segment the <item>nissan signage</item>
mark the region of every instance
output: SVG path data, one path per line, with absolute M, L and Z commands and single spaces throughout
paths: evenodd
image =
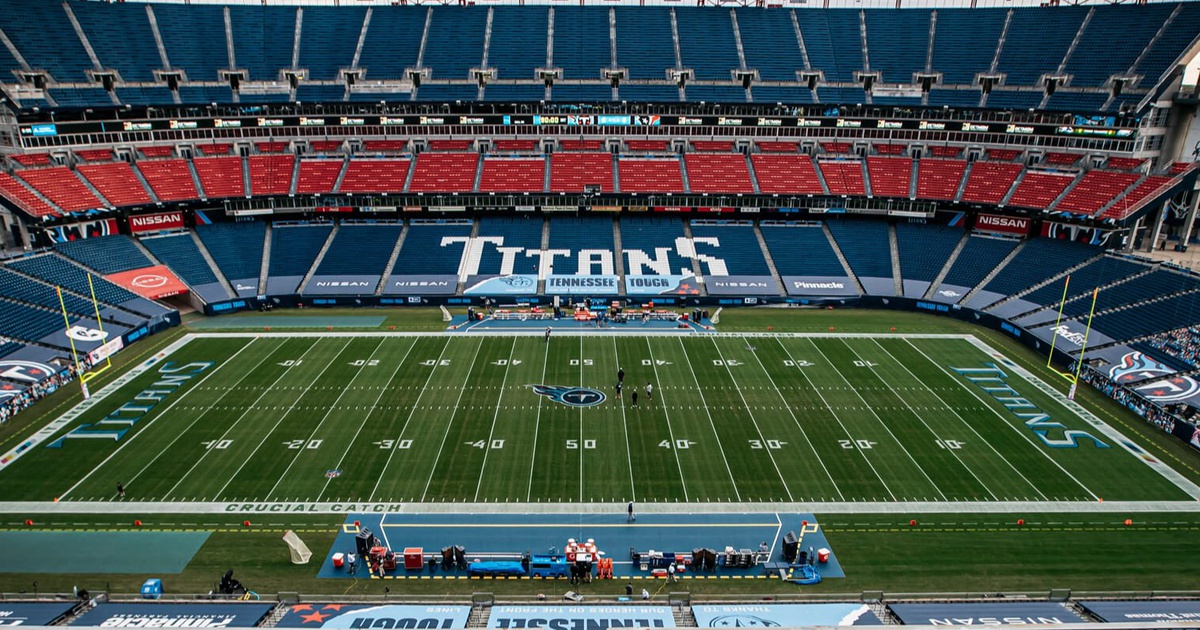
M 130 232 L 135 233 L 142 233 L 184 228 L 184 220 L 182 212 L 175 211 L 169 212 L 143 215 L 129 216 Z
M 1030 219 L 1026 218 L 981 213 L 977 216 L 975 227 L 978 230 L 1005 233 L 1027 235 L 1030 230 Z

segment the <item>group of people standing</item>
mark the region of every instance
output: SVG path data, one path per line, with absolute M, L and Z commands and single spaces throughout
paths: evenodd
M 619 368 L 617 374 L 617 382 L 615 387 L 617 396 L 622 397 L 623 388 L 623 384 L 625 377 L 625 372 L 623 368 Z M 648 401 L 653 401 L 653 386 L 651 382 L 647 382 L 644 390 Z M 631 390 L 631 402 L 633 407 L 638 406 L 638 391 L 635 385 Z

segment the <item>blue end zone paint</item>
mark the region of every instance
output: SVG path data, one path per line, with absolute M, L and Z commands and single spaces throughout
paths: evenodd
M 128 574 L 180 574 L 209 536 L 209 532 L 114 532 L 42 531 L 38 532 L 0 532 L 0 573 L 52 573 L 85 574 L 117 573 Z
M 407 547 L 422 547 L 426 554 L 439 553 L 444 546 L 463 545 L 468 560 L 493 556 L 515 556 L 527 551 L 534 554 L 544 554 L 552 547 L 561 551 L 571 537 L 580 543 L 594 538 L 599 549 L 614 560 L 614 578 L 622 578 L 651 575 L 633 566 L 628 549 L 690 553 L 697 548 L 709 548 L 721 553 L 727 547 L 756 550 L 765 541 L 771 550 L 771 562 L 782 562 L 782 538 L 789 530 L 801 536 L 801 550 L 832 549 L 812 514 L 743 513 L 739 514 L 639 514 L 635 523 L 627 523 L 623 505 L 614 507 L 615 514 L 361 514 L 348 516 L 318 574 L 319 578 L 351 578 L 346 570 L 333 568 L 333 553 L 354 553 L 355 521 L 370 529 L 397 555 Z M 846 577 L 834 553 L 828 562 L 816 566 L 824 579 Z M 747 570 L 720 568 L 713 576 L 759 576 L 766 570 L 761 565 Z M 466 571 L 445 573 L 439 567 L 433 575 L 428 571 L 398 572 L 399 576 L 466 575 Z M 367 577 L 366 569 L 360 560 L 357 577 Z

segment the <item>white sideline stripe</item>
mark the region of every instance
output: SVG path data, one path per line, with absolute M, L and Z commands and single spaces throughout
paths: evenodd
M 436 471 L 442 453 L 444 453 L 446 442 L 459 410 L 464 392 L 477 363 L 480 351 L 484 342 L 481 340 L 478 344 L 466 371 L 463 382 L 459 389 L 459 393 L 448 419 L 446 428 L 436 454 L 421 496 L 423 502 L 427 495 Z M 490 447 L 490 444 L 484 446 Z
M 225 514 L 285 513 L 328 514 L 376 513 L 447 514 L 479 514 L 494 513 L 517 514 L 609 514 L 623 524 L 626 516 L 626 502 L 586 502 L 490 503 L 352 502 L 144 502 L 120 501 L 0 502 L 1 514 Z M 640 503 L 638 513 L 744 513 L 897 514 L 907 519 L 910 514 L 956 514 L 965 513 L 994 514 L 1035 513 L 1200 513 L 1200 502 L 1196 501 L 944 501 L 906 501 L 902 502 L 764 502 L 760 503 L 722 502 L 678 502 Z
M 1103 421 L 1077 402 L 1069 399 L 1064 395 L 1027 370 L 981 340 L 973 336 L 968 336 L 968 342 L 992 356 L 998 358 L 998 362 L 1017 373 L 1024 379 L 1074 413 L 1140 461 L 1174 484 L 1194 499 L 1200 500 L 1200 487 L 1166 464 L 1159 458 L 1146 451 L 1139 453 L 1130 446 L 1132 440 Z M 1152 460 L 1147 462 L 1147 456 Z
M 649 339 L 646 339 L 647 346 L 655 376 L 655 381 L 660 384 L 660 400 L 664 415 L 672 447 L 670 450 L 673 452 L 679 473 L 685 502 L 689 500 L 685 476 L 682 470 L 681 462 L 677 448 L 674 448 L 675 443 L 674 431 L 670 419 L 669 405 L 666 405 L 666 398 L 661 385 L 662 381 L 658 372 L 658 363 L 654 356 L 654 352 Z M 731 483 L 736 490 L 736 484 L 730 475 Z
M 155 365 L 190 341 L 190 336 L 184 336 L 166 347 L 149 359 L 140 363 L 90 396 L 48 423 L 34 434 L 0 457 L 0 471 L 9 466 L 34 447 L 45 441 L 84 413 L 104 400 L 113 393 Z
M 483 460 L 477 480 L 476 491 L 473 498 L 477 501 L 486 469 L 489 453 L 490 455 L 492 440 L 494 435 L 496 423 L 502 408 L 500 404 L 504 396 L 504 390 L 507 385 L 507 381 L 515 353 L 516 343 L 516 338 L 514 338 L 505 366 L 504 374 L 500 388 L 501 392 L 497 399 L 492 421 L 489 431 Z
M 299 331 L 289 332 L 266 331 L 262 332 L 191 332 L 184 338 L 274 337 L 319 337 L 323 338 L 338 337 L 462 337 L 463 333 L 452 331 L 428 331 L 424 332 L 406 331 Z M 755 333 L 741 332 L 711 332 L 705 334 L 734 338 L 847 338 L 954 339 L 971 339 L 973 335 L 961 333 L 844 333 L 810 332 Z M 533 329 L 526 331 L 495 331 L 474 336 L 539 336 L 544 334 L 544 329 Z M 679 337 L 674 332 L 642 331 L 632 336 L 651 337 Z M 576 329 L 554 330 L 554 337 L 596 334 Z
M 530 472 L 527 483 L 526 501 L 532 498 L 532 483 L 536 466 L 537 445 L 540 427 L 540 418 L 543 404 L 544 396 L 538 396 L 537 411 L 535 418 L 535 426 L 531 451 Z M 548 365 L 548 352 L 549 346 L 548 341 L 544 345 L 545 347 L 544 352 L 542 376 L 539 382 L 544 384 L 546 381 L 545 377 Z

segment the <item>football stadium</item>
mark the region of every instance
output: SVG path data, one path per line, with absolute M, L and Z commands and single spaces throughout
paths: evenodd
M 1200 225 L 1200 2 L 1056 0 L 352 0 L 0 0 L 0 625 L 97 627 L 516 628 L 828 627 L 850 625 L 1200 628 Z

